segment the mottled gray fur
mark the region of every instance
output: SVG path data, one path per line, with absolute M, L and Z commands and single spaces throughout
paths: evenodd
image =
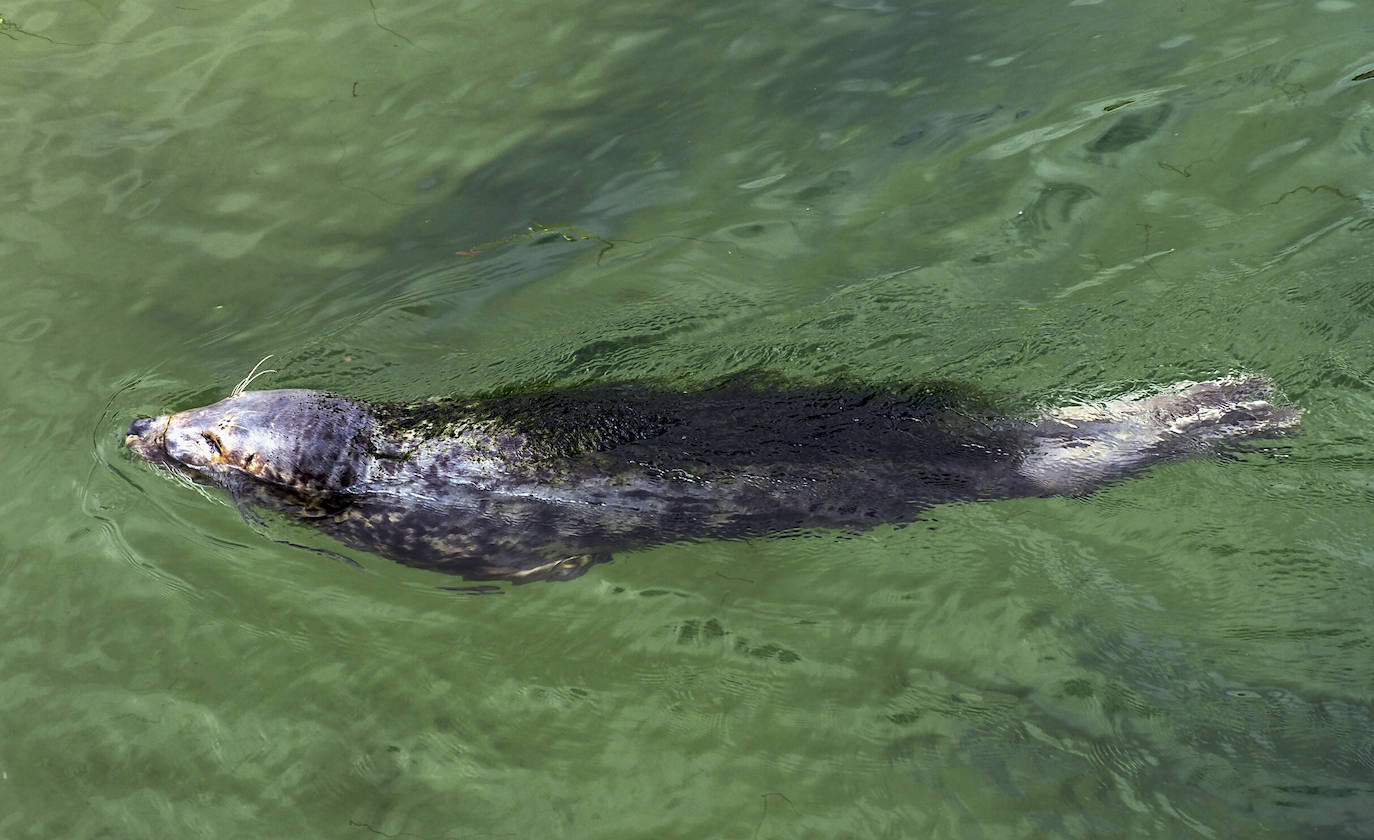
M 615 552 L 673 541 L 754 537 L 809 528 L 856 530 L 913 520 L 923 508 L 942 502 L 1086 492 L 1159 461 L 1280 432 L 1298 423 L 1299 411 L 1270 403 L 1271 385 L 1260 377 L 1240 376 L 1048 411 L 1025 419 L 999 417 L 971 398 L 949 389 L 876 390 L 766 387 L 738 384 L 687 393 L 623 384 L 411 405 L 374 404 L 326 392 L 304 390 L 242 391 L 208 407 L 133 422 L 125 443 L 155 465 L 184 471 L 228 490 L 239 504 L 281 510 L 353 546 L 411 565 L 482 579 L 528 580 L 572 577 Z

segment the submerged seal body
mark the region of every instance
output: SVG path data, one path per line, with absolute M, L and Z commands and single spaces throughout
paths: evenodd
M 1272 386 L 1260 377 L 1240 376 L 1200 383 L 1181 383 L 1153 394 L 1051 410 L 1029 418 L 1002 418 L 949 389 L 910 389 L 900 392 L 725 386 L 688 394 L 629 384 L 409 405 L 371 403 L 328 392 L 309 390 L 246 391 L 206 407 L 132 422 L 125 444 L 148 462 L 227 489 L 239 505 L 277 510 L 321 529 L 346 544 L 408 564 L 480 580 L 569 578 L 618 551 L 681 540 L 753 537 L 808 528 L 858 529 L 913 520 L 926 506 L 951 501 L 1085 493 L 1153 463 L 1281 432 L 1297 424 L 1299 410 L 1271 403 Z

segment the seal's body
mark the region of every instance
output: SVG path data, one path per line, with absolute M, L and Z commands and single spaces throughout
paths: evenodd
M 205 408 L 133 421 L 125 443 L 146 460 L 226 488 L 239 504 L 285 511 L 352 545 L 405 563 L 481 579 L 568 578 L 619 550 L 690 539 L 751 537 L 809 528 L 857 529 L 910 521 L 927 506 L 950 501 L 1084 493 L 1154 462 L 1277 433 L 1298 423 L 1298 410 L 1269 403 L 1271 385 L 1253 376 L 1204 382 L 1183 383 L 1155 394 L 1054 410 L 1022 420 L 1001 418 L 949 390 L 912 390 L 902 393 L 725 386 L 702 392 L 678 393 L 636 385 L 608 385 L 512 396 L 408 405 L 374 404 L 326 392 L 305 390 L 243 392 Z

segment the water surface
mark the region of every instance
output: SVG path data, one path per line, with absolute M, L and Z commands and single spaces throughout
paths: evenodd
M 457 3 L 30 3 L 2 8 L 0 67 L 5 76 L 0 342 L 0 506 L 8 526 L 0 539 L 0 835 L 7 837 L 1374 837 L 1374 734 L 1369 607 L 1374 592 L 1368 418 L 1374 410 L 1373 131 L 1371 26 L 1356 2 L 1061 2 Z M 401 399 L 514 386 L 648 378 L 683 385 L 761 369 L 805 380 L 972 381 L 1018 409 L 1240 370 L 1267 372 L 1307 413 L 1301 435 L 1236 457 L 1174 464 L 1085 499 L 1036 499 L 941 507 L 912 527 L 750 542 L 672 545 L 621 557 L 578 580 L 472 598 L 439 589 L 451 580 L 361 555 L 362 570 L 276 540 L 338 548 L 281 521 L 255 532 L 222 497 L 169 482 L 120 451 L 129 418 L 217 400 L 269 352 L 279 372 L 259 384 L 333 388 L 369 398 Z

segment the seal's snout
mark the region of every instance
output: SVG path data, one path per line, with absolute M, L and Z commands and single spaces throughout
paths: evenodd
M 155 422 L 155 418 L 149 417 L 139 417 L 132 421 L 129 427 L 126 438 L 126 445 L 133 439 L 143 438 L 152 430 Z
M 170 418 L 166 415 L 159 417 L 139 417 L 131 422 L 124 441 L 125 446 L 144 458 L 155 462 L 159 461 L 162 454 L 163 442 Z

